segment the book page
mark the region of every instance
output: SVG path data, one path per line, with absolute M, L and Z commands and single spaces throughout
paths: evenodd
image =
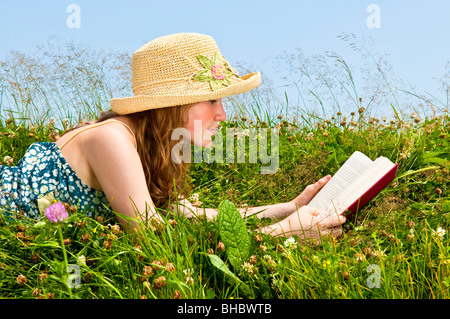
M 327 208 L 331 201 L 337 198 L 340 193 L 345 189 L 362 174 L 373 164 L 373 161 L 361 152 L 355 151 L 328 182 L 311 201 L 308 205 L 316 208 L 323 209 Z
M 335 198 L 331 200 L 331 201 L 320 216 L 325 219 L 331 219 L 340 214 L 361 197 L 369 189 L 374 185 L 387 173 L 396 165 L 388 159 L 383 157 L 380 157 L 374 161 L 373 165 L 365 172 L 356 179 L 351 185 Z
M 373 166 L 355 180 L 354 183 L 344 190 L 336 199 L 348 206 L 358 199 L 372 186 L 388 172 L 395 164 L 388 159 L 384 157 L 380 157 L 374 161 Z

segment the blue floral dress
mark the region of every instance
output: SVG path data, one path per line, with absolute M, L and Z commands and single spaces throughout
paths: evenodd
M 37 201 L 40 195 L 46 195 L 51 192 L 57 200 L 77 206 L 80 212 L 84 212 L 88 216 L 94 218 L 99 215 L 109 218 L 115 216 L 109 209 L 110 205 L 104 193 L 88 186 L 81 181 L 62 155 L 60 148 L 55 143 L 49 142 L 36 142 L 29 147 L 23 157 L 16 166 L 12 167 L 0 165 L 0 211 L 7 215 L 12 212 L 17 213 L 22 210 L 26 217 L 37 219 L 40 215 Z

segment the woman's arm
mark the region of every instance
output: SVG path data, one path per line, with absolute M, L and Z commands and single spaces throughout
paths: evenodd
M 282 218 L 289 215 L 295 211 L 295 203 L 291 202 L 283 203 L 270 205 L 254 207 L 239 207 L 238 210 L 243 218 L 256 214 L 257 218 L 268 218 L 275 219 Z M 180 199 L 177 203 L 172 204 L 173 208 L 172 211 L 175 212 L 175 206 L 181 215 L 182 214 L 190 218 L 191 217 L 205 214 L 208 219 L 213 220 L 217 217 L 218 213 L 218 209 L 210 208 L 196 207 L 191 204 L 188 200 L 184 199 Z
M 281 219 L 291 214 L 303 206 L 307 205 L 311 200 L 332 177 L 328 175 L 317 181 L 317 182 L 306 187 L 302 193 L 294 199 L 288 202 L 262 206 L 250 207 L 240 207 L 238 209 L 242 217 L 250 216 L 255 214 L 259 218 Z M 218 210 L 213 208 L 201 208 L 195 207 L 187 200 L 183 200 L 179 202 L 178 209 L 184 214 L 189 217 L 193 215 L 204 214 L 210 219 L 214 219 L 218 215 Z
M 257 214 L 257 218 L 268 217 L 274 219 L 282 218 L 287 215 L 288 217 L 281 220 L 277 220 L 272 224 L 261 228 L 260 232 L 273 236 L 283 236 L 290 237 L 297 234 L 301 239 L 309 238 L 315 238 L 319 240 L 323 236 L 327 235 L 340 236 L 342 233 L 342 227 L 339 226 L 347 220 L 344 216 L 334 216 L 334 218 L 324 218 L 319 216 L 320 211 L 312 207 L 306 205 L 296 209 L 296 203 L 292 202 L 264 206 L 249 208 L 240 208 L 238 209 L 243 217 Z M 205 214 L 208 219 L 213 220 L 218 216 L 218 209 L 194 207 L 189 201 L 184 199 L 177 203 L 179 211 L 189 217 Z
M 131 231 L 137 231 L 136 226 L 142 221 L 154 219 L 163 220 L 157 212 L 148 190 L 142 165 L 131 135 L 123 125 L 111 123 L 110 125 L 106 125 L 95 129 L 96 133 L 87 142 L 83 144 L 83 154 L 86 154 L 89 166 L 97 179 L 110 203 L 113 211 L 119 213 L 118 219 L 124 229 Z
M 252 207 L 243 207 L 239 208 L 240 214 L 244 217 L 255 215 L 259 218 L 263 218 L 280 219 L 285 217 L 293 213 L 296 209 L 294 202 L 284 202 L 286 203 L 281 203 L 269 205 Z

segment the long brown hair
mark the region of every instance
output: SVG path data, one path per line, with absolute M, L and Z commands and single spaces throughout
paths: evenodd
M 176 128 L 185 127 L 186 123 L 188 119 L 187 112 L 191 104 L 157 109 L 153 109 L 141 112 L 124 115 L 132 121 L 135 131 L 135 135 L 137 143 L 137 150 L 140 157 L 150 195 L 156 207 L 164 210 L 168 208 L 168 205 L 176 200 L 176 195 L 184 198 L 188 198 L 192 189 L 189 180 L 187 172 L 191 163 L 175 163 L 171 158 L 172 147 L 180 141 L 171 139 L 172 131 Z M 104 121 L 121 115 L 110 110 L 102 113 L 96 121 L 92 122 L 84 123 L 68 130 L 64 134 L 81 126 Z

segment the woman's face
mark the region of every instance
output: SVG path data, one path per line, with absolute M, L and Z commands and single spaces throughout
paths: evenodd
M 220 121 L 226 120 L 226 114 L 223 107 L 221 99 L 204 102 L 195 103 L 188 109 L 188 123 L 186 128 L 188 129 L 191 135 L 191 144 L 203 147 L 208 147 L 212 141 L 212 135 L 214 135 L 219 125 Z

